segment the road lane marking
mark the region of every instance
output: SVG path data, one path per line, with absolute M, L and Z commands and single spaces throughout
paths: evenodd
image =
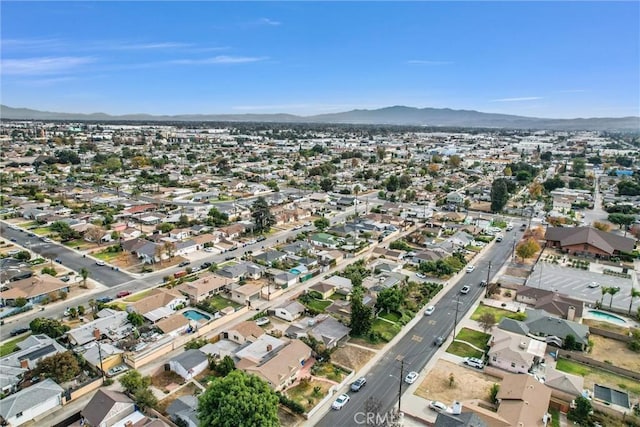
M 418 342 L 422 342 L 423 338 L 423 337 L 417 335 L 413 335 L 411 339 L 414 341 Z

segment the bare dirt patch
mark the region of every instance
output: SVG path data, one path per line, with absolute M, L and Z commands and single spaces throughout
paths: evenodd
M 304 425 L 304 418 L 293 413 L 287 409 L 279 405 L 278 412 L 278 416 L 281 426 L 286 427 L 296 427 Z
M 173 384 L 182 385 L 185 381 L 181 376 L 176 373 L 172 371 L 162 371 L 157 374 L 152 376 L 152 385 L 163 391 L 169 386 Z
M 603 362 L 608 361 L 614 366 L 616 366 L 636 372 L 640 372 L 640 355 L 628 349 L 625 343 L 593 334 L 588 338 L 593 341 L 594 345 L 589 355 L 592 358 Z
M 158 411 L 166 415 L 166 410 L 170 405 L 173 401 L 180 397 L 188 395 L 196 395 L 200 390 L 196 385 L 190 382 L 183 387 L 173 393 L 160 401 L 158 405 Z
M 438 400 L 450 406 L 455 400 L 463 401 L 473 399 L 488 400 L 489 392 L 492 385 L 501 381 L 500 379 L 453 363 L 445 360 L 439 360 L 435 366 L 429 373 L 414 394 L 429 400 Z M 450 386 L 449 376 L 453 374 L 454 382 L 453 386 Z
M 515 267 L 508 267 L 505 272 L 506 275 L 517 277 L 526 278 L 530 273 L 530 269 L 519 268 Z
M 375 351 L 371 350 L 365 350 L 365 349 L 347 344 L 334 352 L 331 356 L 332 361 L 338 364 L 352 369 L 356 371 L 366 364 L 375 354 Z

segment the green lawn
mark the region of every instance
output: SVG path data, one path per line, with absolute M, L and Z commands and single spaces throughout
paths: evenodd
M 551 427 L 560 427 L 560 414 L 559 410 L 551 408 L 549 410 L 550 414 L 551 412 L 552 418 Z
M 388 320 L 393 322 L 397 322 L 400 320 L 401 316 L 399 313 L 393 311 L 388 313 L 386 312 L 381 313 L 378 317 L 380 317 Z
M 92 244 L 88 242 L 83 239 L 76 239 L 63 243 L 65 246 L 74 248 L 77 247 L 84 247 L 92 245 Z
M 584 365 L 580 363 L 565 359 L 560 358 L 557 362 L 556 369 L 565 372 L 581 376 L 585 378 L 585 386 L 588 388 L 591 383 L 601 384 L 628 391 L 631 395 L 640 396 L 640 382 L 597 368 Z
M 446 352 L 462 357 L 471 357 L 480 358 L 483 356 L 483 352 L 476 350 L 468 345 L 464 343 L 454 341 L 447 349 Z
M 115 259 L 116 259 L 120 256 L 121 256 L 122 252 L 114 252 L 100 251 L 102 252 L 94 253 L 92 256 L 106 262 L 111 262 Z
M 3 357 L 13 352 L 17 349 L 17 344 L 22 341 L 26 339 L 30 334 L 31 333 L 12 339 L 6 342 L 0 346 L 0 357 Z
M 31 230 L 29 230 L 37 235 L 42 236 L 52 233 L 52 232 L 49 227 L 42 227 L 38 228 Z
M 377 332 L 380 334 L 383 340 L 388 342 L 392 340 L 395 335 L 399 332 L 401 328 L 400 326 L 381 319 L 375 319 L 372 325 L 372 331 Z
M 335 301 L 340 300 L 346 300 L 346 296 L 338 293 L 334 293 L 329 297 L 330 299 Z
M 285 394 L 291 399 L 299 403 L 308 411 L 314 407 L 321 399 L 325 397 L 330 387 L 330 384 L 324 381 L 319 381 L 313 380 L 306 383 L 301 383 L 289 389 L 287 389 Z
M 144 298 L 149 295 L 152 291 L 154 289 L 148 289 L 148 290 L 128 296 L 123 300 L 128 303 L 136 302 Z
M 312 368 L 311 373 L 315 376 L 326 378 L 337 383 L 339 383 L 350 373 L 345 371 L 337 366 L 330 363 L 316 363 Z
M 329 300 L 321 300 L 313 298 L 312 298 L 308 300 L 308 301 L 305 305 L 310 308 L 316 310 L 320 312 L 324 312 L 324 311 L 327 307 L 333 303 L 333 301 Z
M 221 310 L 229 306 L 231 306 L 235 309 L 242 307 L 242 305 L 218 295 L 214 295 L 206 301 L 212 309 L 217 310 Z
M 492 307 L 484 305 L 479 305 L 475 312 L 472 314 L 471 319 L 478 321 L 483 314 L 489 312 L 494 314 L 496 322 L 500 322 L 501 319 L 505 317 L 513 319 L 519 320 L 523 317 L 524 313 L 517 313 L 502 309 Z
M 467 328 L 463 328 L 456 337 L 456 339 L 467 342 L 479 348 L 484 349 L 487 345 L 488 341 L 491 336 L 482 332 L 474 330 Z

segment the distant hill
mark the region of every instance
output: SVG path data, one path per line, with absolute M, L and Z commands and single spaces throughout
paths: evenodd
M 203 121 L 306 123 L 375 124 L 428 126 L 441 127 L 530 129 L 571 130 L 583 130 L 640 131 L 640 117 L 556 119 L 539 118 L 502 114 L 486 113 L 470 110 L 454 110 L 446 108 L 418 108 L 402 106 L 394 106 L 371 110 L 354 110 L 345 112 L 307 116 L 300 116 L 288 114 L 218 114 L 154 115 L 144 114 L 110 115 L 103 113 L 93 113 L 89 114 L 50 112 L 0 105 L 0 118 L 16 120 L 68 120 L 91 121 Z

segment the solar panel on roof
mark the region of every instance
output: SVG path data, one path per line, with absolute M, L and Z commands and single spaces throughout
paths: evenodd
M 612 389 L 608 387 L 595 384 L 594 387 L 594 397 L 601 400 L 620 406 L 627 408 L 630 408 L 629 397 L 627 393 L 618 390 Z

